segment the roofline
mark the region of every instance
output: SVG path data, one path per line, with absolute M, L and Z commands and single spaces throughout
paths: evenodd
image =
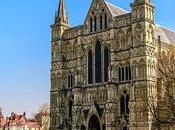
M 121 10 L 127 12 L 125 13 L 130 13 L 130 12 L 120 7 L 115 5 L 115 4 L 112 3 L 107 1 L 107 0 L 104 1 L 111 5 Z
M 89 6 L 88 12 L 85 19 L 83 23 L 84 23 L 83 26 L 87 20 L 88 16 L 89 13 L 94 1 L 96 0 L 93 0 L 91 3 L 90 8 Z M 112 14 L 107 6 L 105 2 L 107 0 L 102 0 L 100 1 L 104 4 L 111 16 L 112 17 L 113 17 Z
M 155 25 L 167 30 L 172 32 L 175 33 L 175 31 L 168 28 L 164 26 L 159 24 L 155 24 Z

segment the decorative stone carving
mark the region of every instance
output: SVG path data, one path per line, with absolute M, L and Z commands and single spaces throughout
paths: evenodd
M 111 4 L 102 0 L 94 0 L 85 20 L 84 24 L 76 27 L 70 27 L 64 23 L 55 23 L 52 27 L 52 45 L 51 49 L 52 53 L 51 70 L 51 116 L 51 128 L 53 127 L 62 126 L 61 130 L 66 129 L 62 127 L 67 123 L 71 126 L 73 130 L 79 130 L 83 124 L 88 129 L 88 122 L 92 115 L 96 115 L 103 129 L 110 130 L 118 130 L 130 127 L 129 128 L 130 130 L 141 129 L 147 130 L 152 127 L 148 125 L 152 124 L 148 120 L 149 115 L 145 105 L 147 97 L 155 92 L 155 68 L 159 46 L 156 39 L 156 26 L 153 20 L 153 8 L 149 4 L 145 4 L 144 1 L 136 0 L 131 4 L 132 12 L 128 13 L 115 7 Z M 125 108 L 129 107 L 129 118 L 127 113 L 120 110 L 123 109 L 121 102 L 122 98 L 120 94 L 127 90 L 129 98 L 127 98 L 129 102 Z M 97 54 L 95 47 L 98 40 L 101 46 L 101 53 Z M 65 122 L 68 117 L 69 116 L 67 111 L 72 109 L 72 121 Z M 95 81 L 98 75 L 101 75 L 101 81 L 95 84 Z M 104 56 L 104 46 L 108 47 L 109 51 Z M 128 72 L 131 77 L 127 80 L 119 81 L 119 76 L 124 79 L 128 79 Z M 88 53 L 90 49 L 92 52 L 91 58 L 88 58 Z M 104 74 L 108 74 L 108 79 L 104 81 Z M 101 67 L 98 71 L 102 74 L 96 74 L 97 69 L 101 64 Z M 91 74 L 92 82 L 88 83 L 89 76 Z M 68 102 L 71 99 L 73 103 L 71 108 Z M 90 32 L 90 23 L 94 27 Z M 96 66 L 96 61 L 99 60 L 99 66 Z M 143 128 L 137 127 L 138 126 L 143 126 Z M 105 62 L 108 58 L 109 62 Z M 106 21 L 105 21 L 105 14 L 106 16 Z M 106 22 L 109 25 L 105 25 Z M 96 25 L 96 31 L 95 28 L 95 23 Z M 92 23 L 90 22 L 92 18 Z

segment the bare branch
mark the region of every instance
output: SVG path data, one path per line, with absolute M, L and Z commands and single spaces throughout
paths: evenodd
M 169 126 L 173 126 L 175 123 L 175 56 L 175 49 L 174 47 L 170 47 L 167 51 L 167 53 L 161 53 L 161 54 L 158 60 L 157 71 L 158 75 L 157 84 L 157 98 L 155 99 L 154 95 L 151 95 L 148 100 L 148 104 L 151 114 L 152 112 L 153 118 L 153 126 L 159 129 Z

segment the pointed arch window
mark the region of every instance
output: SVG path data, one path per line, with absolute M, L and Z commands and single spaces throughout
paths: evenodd
M 121 67 L 119 67 L 118 70 L 118 77 L 120 83 L 121 81 Z
M 103 27 L 103 18 L 101 14 L 100 16 L 100 28 L 102 31 Z
M 92 21 L 93 22 L 91 17 L 90 19 L 90 32 L 92 32 L 93 25 Z
M 93 67 L 92 63 L 93 59 L 92 55 L 92 51 L 90 50 L 88 53 L 88 84 L 92 84 L 93 80 Z
M 95 81 L 96 83 L 100 83 L 101 81 L 101 44 L 98 40 L 95 47 Z
M 133 80 L 136 80 L 137 78 L 137 62 L 135 61 L 131 64 L 134 64 L 132 66 L 132 70 Z
M 93 28 L 93 21 L 91 17 L 89 21 L 90 23 L 89 22 L 90 26 L 89 25 L 90 29 L 90 32 L 94 31 L 92 30 Z
M 129 65 L 125 67 L 125 80 L 127 81 L 131 80 L 131 69 L 130 65 Z
M 129 80 L 131 80 L 131 66 L 129 66 Z
M 129 113 L 129 98 L 130 100 L 129 95 L 126 90 L 125 90 L 121 96 L 120 99 L 120 111 L 121 115 L 128 115 Z
M 109 50 L 106 46 L 104 49 L 104 82 L 107 82 L 108 80 L 108 74 L 109 60 Z
M 120 98 L 120 113 L 123 114 L 125 113 L 125 104 L 124 99 L 125 101 L 124 97 L 125 98 L 123 94 L 122 94 Z
M 71 76 L 69 74 L 68 79 L 68 89 L 72 88 L 71 87 Z
M 87 58 L 87 82 L 88 84 L 97 83 L 101 83 L 102 81 L 107 82 L 109 80 L 108 67 L 109 69 L 110 59 L 110 52 L 107 46 L 104 47 L 102 52 L 102 47 L 100 41 L 97 41 L 95 47 L 95 52 L 93 55 L 91 49 L 88 53 Z
M 107 14 L 105 14 L 104 17 L 104 24 L 106 30 L 107 28 Z
M 94 31 L 98 30 L 97 29 L 97 17 L 95 15 L 94 20 Z
M 122 81 L 126 80 L 125 79 L 125 69 L 126 68 L 122 67 Z
M 73 75 L 71 74 L 69 74 L 68 79 L 68 89 L 71 89 L 73 86 Z
M 69 102 L 69 111 L 68 116 L 69 114 L 69 118 L 72 122 L 72 106 L 73 104 L 71 100 Z
M 118 69 L 118 80 L 119 82 L 130 81 L 131 79 L 131 69 L 130 65 L 124 66 L 125 65 L 121 65 Z
M 128 76 L 129 71 L 129 67 L 127 65 L 125 68 L 125 79 L 128 80 L 129 78 L 129 74 Z

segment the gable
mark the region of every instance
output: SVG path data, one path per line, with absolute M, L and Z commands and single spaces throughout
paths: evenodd
M 110 3 L 105 0 L 93 0 L 92 2 L 89 10 L 84 23 L 85 29 L 87 33 L 90 32 L 90 33 L 93 32 L 104 30 L 111 27 L 112 23 L 114 17 L 128 13 L 128 12 Z
M 102 10 L 106 12 L 107 14 L 111 16 L 111 18 L 114 17 L 128 13 L 129 12 L 125 10 L 119 7 L 118 7 L 111 3 L 106 1 L 107 0 L 93 0 L 90 7 L 87 15 L 85 21 L 85 23 L 87 19 L 90 15 L 91 17 L 91 14 L 97 11 L 99 13 L 101 12 L 102 14 Z
M 108 14 L 109 16 L 110 14 L 112 18 L 112 16 L 107 7 L 105 2 L 103 1 L 105 0 L 93 0 L 89 9 L 88 13 L 86 17 L 85 22 L 85 24 L 88 19 L 89 18 L 93 16 L 95 14 L 99 14 L 104 12 Z

